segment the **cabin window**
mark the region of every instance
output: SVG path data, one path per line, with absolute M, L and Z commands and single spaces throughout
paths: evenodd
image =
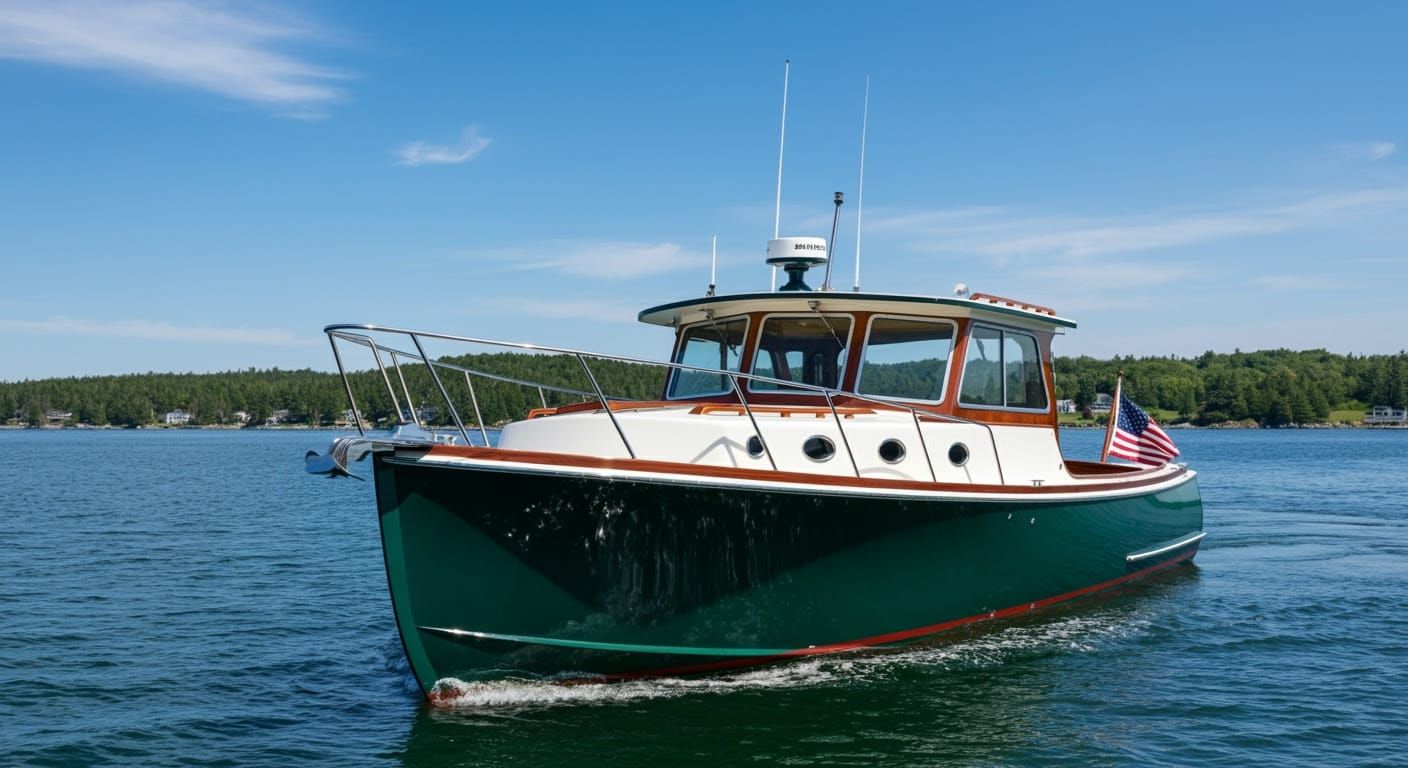
M 961 405 L 1046 410 L 1047 397 L 1043 379 L 1041 361 L 1035 337 L 1028 334 L 979 326 L 975 326 L 970 333 L 960 394 Z
M 856 391 L 861 394 L 910 400 L 941 402 L 944 394 L 949 360 L 956 328 L 952 323 L 913 319 L 876 317 L 871 322 Z
M 1003 365 L 1005 373 L 1005 403 L 1007 407 L 1037 409 L 1044 409 L 1048 406 L 1041 368 L 1041 363 L 1035 338 L 1025 334 L 1004 332 L 1003 345 Z
M 837 388 L 846 362 L 847 343 L 851 327 L 851 317 L 843 315 L 812 315 L 796 317 L 772 316 L 764 320 L 752 371 L 755 375 L 829 388 Z M 775 391 L 789 389 L 786 385 L 752 380 L 748 387 L 753 391 Z
M 744 317 L 724 321 L 708 322 L 685 329 L 674 363 L 737 372 L 740 368 L 743 343 L 746 336 L 747 321 Z M 682 398 L 725 393 L 733 389 L 729 377 L 721 374 L 695 370 L 675 369 L 667 392 L 669 398 Z

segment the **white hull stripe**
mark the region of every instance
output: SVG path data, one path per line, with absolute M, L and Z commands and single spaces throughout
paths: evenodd
M 1129 564 L 1173 551 L 1199 542 L 1206 536 L 1206 532 L 1198 532 L 1181 538 L 1171 543 L 1149 550 L 1128 555 L 1126 559 Z

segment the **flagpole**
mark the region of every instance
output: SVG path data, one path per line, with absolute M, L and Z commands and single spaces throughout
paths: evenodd
M 1119 370 L 1117 376 L 1117 382 L 1112 402 L 1110 414 L 1107 419 L 1107 427 L 1101 455 L 1100 463 L 1108 463 L 1108 457 L 1113 435 L 1114 427 L 1119 411 L 1122 385 L 1123 371 Z

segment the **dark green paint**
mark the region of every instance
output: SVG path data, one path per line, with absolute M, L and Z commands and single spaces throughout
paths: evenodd
M 1202 513 L 1196 482 L 1141 497 L 1074 503 L 957 502 L 836 495 L 817 489 L 780 492 L 439 466 L 376 455 L 376 476 L 388 575 L 399 627 L 416 676 L 427 690 L 439 678 L 475 679 L 512 673 L 627 672 L 698 662 L 714 648 L 723 656 L 849 642 L 1028 603 L 1127 575 L 1126 555 L 1201 529 Z M 417 627 L 488 633 L 484 638 L 451 637 Z M 608 650 L 599 645 L 643 646 L 638 652 Z M 1180 553 L 1139 562 L 1142 569 Z

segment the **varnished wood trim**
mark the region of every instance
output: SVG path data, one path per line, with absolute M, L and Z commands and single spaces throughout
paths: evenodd
M 709 466 L 644 459 L 619 459 L 590 456 L 467 446 L 436 446 L 427 450 L 427 455 L 438 457 L 459 457 L 489 461 L 598 469 L 608 469 L 693 476 L 697 478 L 750 480 L 800 485 L 881 490 L 887 489 L 917 491 L 999 494 L 1033 496 L 1124 490 L 1159 484 L 1187 473 L 1186 467 L 1171 475 L 1149 476 L 1128 482 L 1095 484 L 1027 486 L 947 483 L 851 477 L 731 467 Z
M 1037 336 L 1042 358 L 1042 365 L 1045 378 L 1045 387 L 1047 395 L 1048 415 L 1047 423 L 1055 430 L 1059 425 L 1059 414 L 1056 408 L 1056 400 L 1055 379 L 1052 350 L 1052 341 L 1054 334 L 1038 332 Z M 1057 438 L 1059 446 L 1059 429 Z
M 1056 316 L 1055 310 L 1044 306 L 984 293 L 973 293 L 968 298 L 973 301 L 985 302 L 991 304 L 1018 308 L 1052 316 Z
M 696 415 L 705 415 L 717 413 L 724 413 L 743 415 L 749 410 L 756 413 L 767 413 L 778 414 L 782 417 L 801 416 L 812 416 L 820 418 L 828 418 L 833 415 L 830 408 L 820 407 L 799 407 L 754 405 L 750 400 L 749 409 L 737 404 L 709 404 L 696 406 L 689 413 Z M 873 415 L 875 410 L 868 408 L 836 406 L 836 414 L 848 418 L 858 415 Z
M 1147 467 L 1115 464 L 1078 460 L 1065 460 L 1065 466 L 1068 472 L 1073 476 L 1118 475 L 1129 475 L 1137 472 L 1151 470 Z
M 966 363 L 967 349 L 969 338 L 973 323 L 972 319 L 957 319 L 956 339 L 952 354 L 953 358 L 951 363 L 953 371 L 949 378 L 944 400 L 948 414 L 957 415 L 960 387 Z
M 530 409 L 525 418 L 531 419 L 562 414 L 601 411 L 601 401 L 593 400 L 555 407 Z M 659 400 L 660 401 L 608 401 L 608 405 L 613 412 L 654 409 L 682 405 L 687 402 Z
M 1006 426 L 1013 425 L 1040 426 L 1046 428 L 1052 428 L 1051 420 L 1049 414 L 1038 412 L 1022 412 L 991 409 L 958 407 L 954 412 L 959 417 L 992 425 Z
M 848 351 L 846 365 L 841 377 L 842 388 L 851 391 L 856 391 L 858 374 L 865 349 L 866 338 L 871 318 L 876 313 L 867 311 L 857 311 L 852 313 L 854 320 L 850 338 L 848 342 Z

